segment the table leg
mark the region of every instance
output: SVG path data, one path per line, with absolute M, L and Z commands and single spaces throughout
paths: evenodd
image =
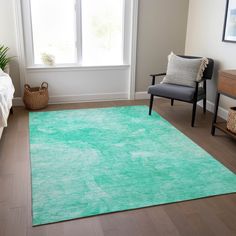
M 218 108 L 219 104 L 220 94 L 218 91 L 216 94 L 215 102 L 215 106 L 213 119 L 212 124 L 211 134 L 214 136 L 215 134 L 215 128 L 214 124 L 215 124 L 217 120 Z

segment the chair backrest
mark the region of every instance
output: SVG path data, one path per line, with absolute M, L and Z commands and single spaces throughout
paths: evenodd
M 203 76 L 203 78 L 211 80 L 210 79 L 212 78 L 214 66 L 214 60 L 210 58 L 208 58 L 209 62 L 207 67 L 204 71 Z M 179 57 L 193 59 L 197 59 L 202 57 L 190 56 L 182 55 L 178 55 Z

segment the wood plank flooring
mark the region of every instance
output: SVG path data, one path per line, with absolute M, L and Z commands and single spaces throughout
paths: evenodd
M 31 196 L 29 158 L 28 113 L 24 108 L 14 108 L 14 115 L 10 115 L 8 128 L 5 129 L 0 143 L 0 236 L 115 236 L 126 236 L 182 235 L 190 236 L 194 235 L 203 236 L 220 235 L 218 236 L 236 235 L 236 194 L 227 195 L 208 198 L 141 209 L 124 212 L 92 217 L 37 227 L 31 227 Z M 191 112 L 191 106 L 187 104 L 178 102 L 171 108 L 169 100 L 161 99 L 155 101 L 154 109 L 181 131 L 211 154 L 219 161 L 235 173 L 236 173 L 236 141 L 217 131 L 215 138 L 210 135 L 211 123 L 212 114 L 208 113 L 203 116 L 202 109 L 198 107 L 196 123 L 196 128 L 190 128 Z M 128 105 L 141 105 L 148 104 L 148 100 L 141 100 L 139 101 L 127 101 L 84 103 L 78 104 L 52 105 L 45 110 L 74 109 L 117 106 Z

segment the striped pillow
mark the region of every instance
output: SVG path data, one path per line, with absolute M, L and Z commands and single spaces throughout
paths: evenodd
M 172 52 L 169 56 L 169 60 L 167 69 L 167 73 L 164 79 L 163 79 L 162 83 L 166 83 L 173 84 L 195 87 L 195 81 L 200 81 L 203 75 L 203 73 L 208 63 L 208 59 L 206 58 L 192 59 L 179 57 Z

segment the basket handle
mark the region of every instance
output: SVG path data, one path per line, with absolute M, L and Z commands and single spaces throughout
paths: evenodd
M 46 82 L 42 82 L 40 89 L 46 88 L 47 90 L 48 88 L 48 83 Z
M 26 90 L 30 90 L 30 88 L 31 88 L 29 84 L 25 84 L 24 87 Z

